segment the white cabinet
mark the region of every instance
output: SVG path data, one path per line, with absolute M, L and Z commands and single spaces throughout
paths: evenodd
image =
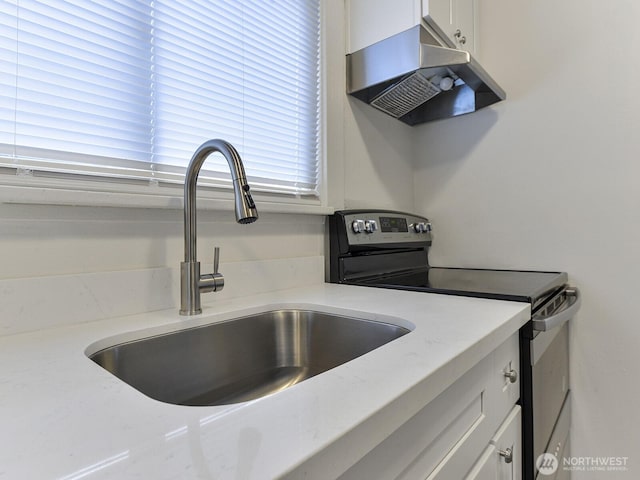
M 496 428 L 520 397 L 519 346 L 518 333 L 512 336 L 493 352 L 493 373 L 491 380 L 493 383 L 488 390 L 488 406 L 498 419 L 498 423 L 494 425 Z
M 476 35 L 476 27 L 475 0 L 422 0 L 422 15 L 425 21 L 438 35 L 449 46 L 468 51 L 474 55 L 476 52 L 475 43 Z
M 478 461 L 464 480 L 520 480 L 522 475 L 521 444 L 521 409 L 516 404 L 496 433 Z
M 347 53 L 352 53 L 365 47 L 411 28 L 420 23 L 421 15 L 420 0 L 346 0 L 348 33 Z
M 519 395 L 518 367 L 519 363 L 518 337 L 516 333 L 466 373 L 441 394 L 400 427 L 341 476 L 342 480 L 357 480 L 365 478 L 389 478 L 409 480 L 441 480 L 462 479 L 468 474 L 483 452 L 491 448 L 511 448 L 515 452 L 519 447 L 506 441 L 514 437 L 513 428 L 520 428 L 519 406 L 516 418 L 511 415 Z M 488 478 L 513 478 L 489 476 Z
M 346 0 L 348 24 L 348 41 L 347 53 L 351 53 L 420 24 L 425 24 L 431 32 L 437 36 L 441 45 L 462 49 L 476 55 L 477 24 L 476 19 L 475 0 Z
M 495 445 L 489 445 L 485 450 L 482 455 L 469 474 L 464 480 L 495 480 L 498 474 L 495 459 L 497 452 Z

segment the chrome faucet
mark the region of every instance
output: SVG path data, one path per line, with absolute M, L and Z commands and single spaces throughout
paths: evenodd
M 214 248 L 214 272 L 210 274 L 200 274 L 200 264 L 197 260 L 196 241 L 196 187 L 198 175 L 205 160 L 211 153 L 218 152 L 222 153 L 226 159 L 230 168 L 234 191 L 236 219 L 238 223 L 245 224 L 255 222 L 258 218 L 258 213 L 250 192 L 241 158 L 235 148 L 226 141 L 217 139 L 207 141 L 198 148 L 191 159 L 186 173 L 184 189 L 184 224 L 185 258 L 181 265 L 181 315 L 194 315 L 202 313 L 200 297 L 201 293 L 220 291 L 224 286 L 224 277 L 218 272 L 219 256 L 219 247 Z

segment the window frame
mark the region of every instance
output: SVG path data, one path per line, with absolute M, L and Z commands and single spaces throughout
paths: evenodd
M 343 169 L 344 118 L 343 113 L 345 92 L 344 39 L 344 3 L 340 0 L 320 0 L 321 35 L 320 44 L 320 109 L 318 197 L 299 196 L 294 194 L 258 192 L 253 194 L 260 212 L 295 213 L 327 215 L 343 205 L 344 194 L 341 181 Z M 28 170 L 16 165 L 16 167 L 0 167 L 0 203 L 13 204 L 30 204 L 181 209 L 183 205 L 183 184 L 178 184 L 140 180 L 133 180 L 68 173 L 51 173 Z M 233 192 L 231 186 L 198 186 L 198 208 L 209 210 L 233 210 Z M 330 187 L 328 182 L 329 172 L 334 172 L 337 183 Z

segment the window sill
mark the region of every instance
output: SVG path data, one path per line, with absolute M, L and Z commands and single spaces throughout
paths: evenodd
M 72 182 L 61 180 L 14 176 L 7 178 L 0 178 L 0 203 L 7 204 L 53 205 L 134 208 L 183 209 L 182 187 L 178 185 L 146 185 L 142 193 L 139 185 L 118 184 L 107 182 L 77 181 Z M 324 205 L 318 199 L 289 198 L 282 196 L 254 193 L 259 212 L 323 215 L 331 214 L 336 209 Z M 207 190 L 198 193 L 197 203 L 198 209 L 211 210 L 233 211 L 234 207 L 232 192 Z

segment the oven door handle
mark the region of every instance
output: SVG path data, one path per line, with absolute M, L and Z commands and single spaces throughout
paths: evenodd
M 548 331 L 560 326 L 573 317 L 581 307 L 581 295 L 579 289 L 575 287 L 565 289 L 567 299 L 559 312 L 547 317 L 532 317 L 533 326 L 533 330 L 538 331 Z

